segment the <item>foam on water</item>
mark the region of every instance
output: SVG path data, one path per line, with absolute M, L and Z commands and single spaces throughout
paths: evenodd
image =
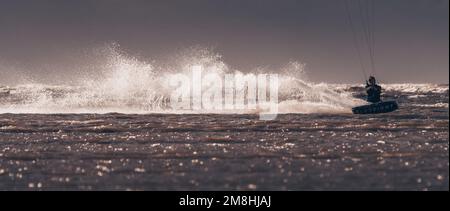
M 66 85 L 54 86 L 36 83 L 31 83 L 9 87 L 0 87 L 0 113 L 107 113 L 111 112 L 128 113 L 253 113 L 258 111 L 252 110 L 224 110 L 176 111 L 170 109 L 169 102 L 170 93 L 174 89 L 168 85 L 169 75 L 175 73 L 181 73 L 190 75 L 192 65 L 201 65 L 204 69 L 204 74 L 211 73 L 216 73 L 223 76 L 228 73 L 242 73 L 241 71 L 230 68 L 222 59 L 220 55 L 204 48 L 194 48 L 184 51 L 168 62 L 161 64 L 139 60 L 121 51 L 118 45 L 114 44 L 98 50 L 105 57 L 95 72 L 86 74 L 74 79 L 75 85 Z M 353 98 L 350 92 L 335 90 L 336 86 L 322 83 L 317 84 L 307 81 L 304 72 L 304 65 L 299 62 L 291 62 L 279 70 L 266 70 L 261 68 L 244 72 L 246 74 L 279 73 L 279 113 L 349 113 L 351 107 L 365 103 L 360 100 Z

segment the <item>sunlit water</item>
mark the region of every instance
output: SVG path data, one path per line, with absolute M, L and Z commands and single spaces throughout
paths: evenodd
M 281 114 L 274 121 L 261 121 L 256 113 L 250 111 L 238 112 L 177 112 L 167 107 L 167 97 L 170 90 L 164 86 L 165 76 L 151 65 L 143 63 L 113 51 L 108 68 L 102 80 L 85 80 L 74 85 L 54 86 L 31 83 L 21 85 L 0 87 L 0 190 L 231 190 L 449 190 L 449 184 L 449 86 L 432 84 L 382 84 L 384 91 L 383 99 L 397 99 L 400 109 L 392 113 L 375 115 L 351 115 L 351 107 L 363 104 L 364 89 L 355 83 L 351 85 L 315 84 L 280 69 L 282 79 L 279 106 Z M 194 61 L 215 71 L 231 72 L 226 66 L 214 57 L 203 57 Z M 290 63 L 285 69 L 297 70 L 299 63 Z

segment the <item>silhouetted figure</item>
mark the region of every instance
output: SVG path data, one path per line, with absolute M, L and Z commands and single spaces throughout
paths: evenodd
M 367 100 L 368 102 L 373 103 L 377 103 L 381 101 L 380 94 L 381 96 L 381 86 L 377 85 L 375 77 L 371 76 L 369 77 L 369 81 L 366 81 L 366 91 L 368 95 Z

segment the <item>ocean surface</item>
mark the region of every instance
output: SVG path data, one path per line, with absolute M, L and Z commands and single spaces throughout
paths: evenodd
M 449 85 L 425 84 L 383 84 L 385 99 L 397 99 L 400 109 L 392 113 L 373 115 L 351 115 L 351 107 L 364 103 L 361 99 L 365 93 L 360 85 L 300 84 L 301 90 L 281 91 L 279 106 L 281 114 L 273 121 L 261 121 L 256 113 L 248 112 L 233 113 L 181 112 L 165 110 L 163 97 L 154 97 L 138 92 L 128 98 L 132 92 L 110 94 L 105 91 L 87 91 L 82 87 L 33 85 L 0 87 L 0 190 L 445 190 L 449 191 Z

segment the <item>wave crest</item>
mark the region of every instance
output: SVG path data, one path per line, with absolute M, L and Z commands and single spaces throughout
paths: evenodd
M 128 113 L 173 113 L 169 106 L 169 99 L 172 88 L 168 84 L 170 74 L 177 73 L 189 74 L 193 65 L 201 65 L 204 69 L 204 73 L 215 73 L 223 76 L 228 73 L 242 73 L 241 71 L 230 68 L 222 59 L 220 55 L 206 48 L 195 47 L 181 52 L 166 62 L 159 63 L 142 61 L 121 51 L 116 43 L 97 50 L 101 55 L 102 62 L 98 62 L 95 72 L 88 73 L 75 79 L 76 85 L 51 86 L 43 84 L 33 83 L 11 87 L 0 87 L 0 113 L 107 113 L 111 112 Z M 350 92 L 342 92 L 334 90 L 326 84 L 315 84 L 307 81 L 304 69 L 305 65 L 297 61 L 292 61 L 280 69 L 272 71 L 261 68 L 246 72 L 245 74 L 271 73 L 278 73 L 280 82 L 279 93 L 279 112 L 284 113 L 333 113 L 350 112 L 351 107 L 362 103 L 362 101 L 352 97 Z M 224 111 L 207 111 L 213 113 L 221 113 Z

